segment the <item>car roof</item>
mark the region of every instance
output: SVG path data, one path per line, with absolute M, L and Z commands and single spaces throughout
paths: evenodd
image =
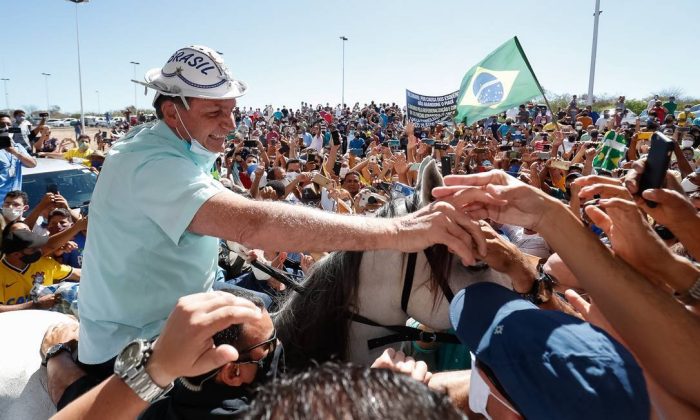
M 71 163 L 66 160 L 60 159 L 40 158 L 36 158 L 37 164 L 34 168 L 23 167 L 22 172 L 23 176 L 36 174 L 56 172 L 79 169 L 87 169 L 84 165 Z

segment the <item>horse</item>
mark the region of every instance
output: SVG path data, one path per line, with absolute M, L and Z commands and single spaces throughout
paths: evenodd
M 355 252 L 335 252 L 316 263 L 304 284 L 305 293 L 290 292 L 280 303 L 280 310 L 272 315 L 280 339 L 284 346 L 287 365 L 292 370 L 333 359 L 369 365 L 387 348 L 399 341 L 418 338 L 419 334 L 409 334 L 404 326 L 409 316 L 435 331 L 450 329 L 449 302 L 453 293 L 475 282 L 490 281 L 511 288 L 511 281 L 509 277 L 490 268 L 478 269 L 463 266 L 457 258 L 452 258 L 444 245 L 437 245 L 412 255 L 390 250 Z M 432 202 L 431 191 L 435 187 L 444 185 L 442 177 L 433 159 L 427 158 L 420 165 L 418 182 L 415 193 L 408 198 L 393 199 L 377 212 L 378 217 L 394 217 L 412 212 Z M 425 335 L 429 339 L 435 339 L 436 335 Z
M 0 418 L 7 419 L 47 419 L 57 411 L 48 394 L 46 368 L 41 367 L 40 345 L 48 327 L 56 323 L 68 321 L 70 316 L 57 312 L 38 310 L 24 310 L 0 314 L 0 323 L 4 337 L 3 344 L 0 348 Z

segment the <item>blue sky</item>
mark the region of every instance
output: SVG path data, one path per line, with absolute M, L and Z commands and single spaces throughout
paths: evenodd
M 97 111 L 99 94 L 101 111 L 119 109 L 134 103 L 133 68 L 129 61 L 138 61 L 138 79 L 150 68 L 160 67 L 177 48 L 192 44 L 206 45 L 224 53 L 225 60 L 234 75 L 249 84 L 249 93 L 238 101 L 241 106 L 263 106 L 268 103 L 298 107 L 301 101 L 339 104 L 341 96 L 341 35 L 346 35 L 345 103 L 374 100 L 405 103 L 405 88 L 426 95 L 442 95 L 458 89 L 462 77 L 469 68 L 510 37 L 517 34 L 543 87 L 554 92 L 586 93 L 588 87 L 594 0 L 485 1 L 395 0 L 324 1 L 144 0 L 95 0 L 79 6 L 84 111 Z M 602 0 L 595 92 L 641 97 L 666 88 L 679 87 L 689 96 L 700 97 L 700 57 L 696 52 L 700 37 L 696 31 L 697 4 L 690 0 L 660 1 L 641 0 Z M 79 111 L 75 17 L 75 5 L 63 0 L 26 0 L 3 3 L 3 26 L 9 42 L 0 58 L 0 76 L 11 79 L 8 83 L 10 108 L 31 105 L 46 108 L 46 93 L 43 72 L 49 73 L 49 101 L 68 111 Z M 138 107 L 150 106 L 152 94 L 144 98 L 142 88 L 138 88 Z M 0 95 L 0 108 L 5 108 L 5 97 Z

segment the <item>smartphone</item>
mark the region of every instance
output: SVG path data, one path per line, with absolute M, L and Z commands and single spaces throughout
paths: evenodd
M 650 149 L 647 158 L 644 171 L 640 179 L 638 193 L 640 196 L 642 192 L 648 189 L 652 189 L 661 188 L 670 162 L 671 155 L 674 149 L 674 144 L 672 140 L 658 131 L 652 134 Z M 656 207 L 656 203 L 648 200 L 646 200 L 648 207 Z
M 421 142 L 427 145 L 432 146 L 435 144 L 435 139 L 426 139 L 428 138 L 421 140 Z
M 339 176 L 340 174 L 340 170 L 342 166 L 342 163 L 338 161 L 337 161 L 334 163 L 333 172 L 336 173 L 334 174 Z
M 323 187 L 327 187 L 331 182 L 331 180 L 320 174 L 315 174 L 312 179 L 313 182 Z
M 419 167 L 420 167 L 420 163 L 416 162 L 417 163 L 412 163 L 409 168 L 410 171 L 418 171 Z
M 509 151 L 507 154 L 508 158 L 511 159 L 520 159 L 521 157 L 521 153 L 516 151 Z
M 341 145 L 340 133 L 336 130 L 335 130 L 331 132 L 331 134 L 333 145 L 337 146 Z
M 58 189 L 57 184 L 48 184 L 46 189 L 47 193 L 59 194 L 58 193 Z
M 363 153 L 363 149 L 359 148 L 360 149 L 349 149 L 350 154 L 356 157 L 361 157 Z
M 397 139 L 392 139 L 388 141 L 388 144 L 390 148 L 399 148 L 400 146 L 400 141 Z
M 502 151 L 508 151 L 512 150 L 512 146 L 510 145 L 507 145 L 503 146 L 499 146 L 499 150 Z
M 39 113 L 39 117 L 42 118 L 46 118 L 50 115 L 46 112 L 42 112 L 44 113 Z
M 438 150 L 447 150 L 449 146 L 448 144 L 442 143 L 435 143 L 434 146 L 435 149 Z
M 551 153 L 547 152 L 539 152 L 538 155 L 538 159 L 542 160 L 546 160 L 550 158 L 551 157 Z
M 568 171 L 570 169 L 571 163 L 572 162 L 568 161 L 556 159 L 551 162 L 551 167 L 554 168 Z
M 256 147 L 257 145 L 257 141 L 253 140 L 246 140 L 242 143 L 244 143 L 244 147 L 250 147 L 248 148 Z
M 441 159 L 441 170 L 443 177 L 446 176 L 451 175 L 452 171 L 452 164 L 451 160 L 449 156 L 443 156 Z

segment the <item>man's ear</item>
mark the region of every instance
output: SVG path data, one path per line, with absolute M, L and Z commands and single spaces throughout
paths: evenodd
M 241 386 L 243 382 L 240 375 L 240 368 L 236 363 L 230 362 L 223 366 L 220 371 L 217 375 L 217 379 L 228 386 L 234 387 Z
M 176 126 L 178 122 L 176 106 L 174 101 L 168 100 L 163 102 L 161 106 L 161 110 L 163 114 L 163 119 L 166 124 L 171 127 Z
M 28 211 L 29 210 L 29 206 L 25 204 L 23 207 L 23 211 L 22 211 L 23 213 Z

